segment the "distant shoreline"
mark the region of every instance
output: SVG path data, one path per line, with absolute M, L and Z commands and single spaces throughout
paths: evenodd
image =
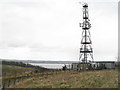
M 39 61 L 33 60 L 19 60 L 15 59 L 17 60 L 13 59 L 0 59 L 0 61 L 13 61 L 27 63 L 39 63 L 52 64 L 67 64 L 78 63 L 80 61 L 57 61 L 45 60 L 46 61 L 40 60 Z
M 39 61 L 35 60 L 24 60 L 10 59 L 0 59 L 0 61 L 13 61 L 27 63 L 39 63 L 52 64 L 66 64 L 79 63 L 79 59 L 78 61 L 61 61 L 55 60 L 57 61 L 51 60 L 37 60 Z M 99 61 L 111 61 L 118 62 L 116 60 L 96 60 Z

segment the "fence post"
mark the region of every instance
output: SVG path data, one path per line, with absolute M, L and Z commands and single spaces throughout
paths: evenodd
M 10 78 L 8 81 L 8 88 L 10 85 Z
M 25 78 L 23 77 L 22 77 L 20 78 L 21 80 L 22 83 Z
M 14 81 L 14 86 L 16 82 L 16 78 Z
M 21 77 L 20 79 L 19 77 L 18 82 L 20 82 Z
M 2 88 L 4 89 L 5 87 L 5 83 L 4 81 Z
M 21 83 L 22 81 L 22 76 L 20 79 Z
M 11 85 L 14 85 L 14 80 L 11 80 Z

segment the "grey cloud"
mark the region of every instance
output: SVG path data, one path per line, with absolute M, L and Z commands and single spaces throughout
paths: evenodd
M 16 42 L 18 43 L 14 42 L 10 42 L 9 44 L 8 42 L 8 47 L 25 47 L 27 45 L 24 43 L 20 43 Z
M 13 3 L 13 4 L 23 7 L 41 7 L 44 8 L 42 7 L 46 8 L 48 6 L 44 3 L 34 2 L 22 2 L 20 3 Z
M 15 41 L 17 42 L 13 41 L 15 42 L 11 41 L 4 42 L 6 41 L 2 42 L 0 42 L 0 48 L 2 49 L 7 48 L 11 48 L 11 47 L 15 48 L 20 47 L 25 47 L 27 45 L 23 42 L 19 42 Z
M 29 47 L 32 53 L 33 52 L 47 52 L 55 51 L 60 48 L 58 47 L 60 46 L 54 46 L 56 47 L 52 46 L 46 46 L 40 43 L 36 43 L 35 45 L 35 43 L 29 46 Z
M 36 7 L 47 8 L 49 6 L 45 3 L 43 2 L 45 1 L 39 0 L 41 1 L 37 0 L 27 0 L 29 1 L 25 0 L 24 1 L 20 0 L 16 0 L 18 1 L 14 0 L 5 0 L 1 2 L 1 3 L 5 4 L 18 6 L 23 7 L 33 7 L 31 8 Z
M 54 52 L 59 53 L 57 52 L 61 53 L 59 52 L 66 53 L 75 53 L 77 50 L 77 48 L 66 47 L 58 45 L 56 46 L 48 46 L 44 45 L 41 43 L 38 44 L 38 43 L 34 44 L 33 44 L 29 46 L 29 47 L 32 53 L 33 52 L 47 52 L 45 53 L 50 52 Z

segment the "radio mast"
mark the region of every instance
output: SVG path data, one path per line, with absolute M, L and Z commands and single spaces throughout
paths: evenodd
M 88 62 L 89 63 L 93 62 L 93 49 L 91 45 L 92 45 L 91 37 L 90 30 L 91 26 L 89 17 L 88 8 L 88 4 L 86 3 L 81 4 L 83 5 L 83 23 L 80 23 L 80 28 L 81 26 L 83 31 L 82 32 L 82 37 L 80 50 L 79 63 L 84 65 L 85 70 L 88 66 Z

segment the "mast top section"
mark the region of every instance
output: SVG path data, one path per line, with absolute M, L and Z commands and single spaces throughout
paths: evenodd
M 83 2 L 81 2 L 79 3 L 83 5 L 82 6 L 87 8 L 88 6 L 88 4 Z

